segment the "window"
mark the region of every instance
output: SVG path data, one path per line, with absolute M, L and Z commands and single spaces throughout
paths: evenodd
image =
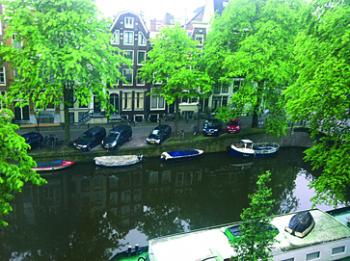
M 155 110 L 160 109 L 164 109 L 165 107 L 165 102 L 164 97 L 163 97 L 159 95 L 154 94 L 152 95 L 151 96 L 151 109 Z
M 93 112 L 96 113 L 101 113 L 101 102 L 99 98 L 100 97 L 94 96 L 93 103 L 94 108 L 93 106 Z
M 146 51 L 138 51 L 137 56 L 137 64 L 140 65 L 144 64 L 144 63 L 146 59 Z
M 133 83 L 133 70 L 128 68 L 124 68 L 123 70 L 122 68 L 122 74 L 125 79 L 126 83 L 125 81 L 125 85 L 132 85 Z
M 142 110 L 143 110 L 144 106 L 144 92 L 135 92 L 134 103 L 135 109 Z
M 135 18 L 131 17 L 126 16 L 124 19 L 125 28 L 130 28 L 130 29 L 134 28 L 134 19 Z
M 134 32 L 130 31 L 126 31 L 125 30 L 124 35 L 123 41 L 124 45 L 134 45 Z
M 145 46 L 147 45 L 147 41 L 146 38 L 142 32 L 139 32 L 138 37 L 138 45 L 141 46 Z
M 195 40 L 199 42 L 199 46 L 203 46 L 204 42 L 204 35 L 202 34 L 196 34 L 194 38 L 195 38 Z
M 29 112 L 29 107 L 27 104 L 26 106 L 20 107 L 15 107 L 14 110 L 15 117 L 15 121 L 20 121 L 24 120 L 28 121 L 30 119 Z
M 111 44 L 120 44 L 120 34 L 119 30 L 115 30 L 117 31 L 114 31 L 111 39 Z
M 226 84 L 222 86 L 221 92 L 224 93 L 228 93 L 228 84 L 227 86 Z
M 141 77 L 138 71 L 137 78 L 137 85 L 144 85 L 145 83 L 145 82 Z
M 134 56 L 133 53 L 134 53 L 133 50 L 125 50 L 124 53 L 125 58 L 129 59 L 133 65 L 133 59 L 134 61 L 133 56 Z
M 118 112 L 119 110 L 119 95 L 117 94 L 111 94 L 110 97 L 110 104 L 113 110 L 115 110 L 112 112 Z
M 320 257 L 320 253 L 319 251 L 317 252 L 310 253 L 306 255 L 306 260 L 314 260 L 319 258 Z
M 294 258 L 287 258 L 289 259 L 280 260 L 283 261 L 294 261 Z
M 123 95 L 122 104 L 123 110 L 131 110 L 132 102 L 132 93 L 130 92 L 124 92 Z
M 6 76 L 5 67 L 3 66 L 4 67 L 0 67 L 0 84 L 4 84 L 2 85 L 6 84 Z
M 334 255 L 342 253 L 346 252 L 345 251 L 345 246 L 342 246 L 338 247 L 332 248 L 332 255 Z

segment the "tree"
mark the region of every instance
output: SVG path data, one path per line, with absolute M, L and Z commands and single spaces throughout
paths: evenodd
M 271 255 L 271 249 L 275 236 L 278 234 L 277 229 L 273 229 L 271 225 L 272 215 L 272 211 L 274 204 L 274 200 L 272 196 L 272 191 L 269 187 L 271 180 L 271 172 L 267 171 L 259 176 L 257 183 L 257 189 L 255 193 L 249 196 L 250 200 L 250 206 L 241 212 L 241 220 L 240 229 L 241 235 L 232 240 L 233 245 L 238 255 L 233 259 L 240 260 L 267 260 Z
M 286 107 L 292 121 L 296 122 L 301 121 L 306 122 L 311 129 L 314 144 L 311 148 L 306 150 L 306 160 L 310 161 L 314 169 L 322 170 L 321 176 L 314 180 L 311 186 L 317 191 L 313 199 L 314 203 L 326 203 L 335 205 L 339 202 L 344 203 L 348 201 L 347 193 L 350 188 L 350 130 L 349 125 L 350 103 L 350 64 L 349 60 L 350 48 L 350 30 L 349 26 L 350 8 L 349 1 L 319 1 L 314 2 L 304 23 L 308 26 L 298 36 L 296 40 L 295 52 L 298 68 L 298 76 L 294 84 L 290 85 L 285 92 L 287 102 Z M 323 135 L 319 136 L 321 131 Z
M 27 153 L 29 146 L 21 136 L 16 133 L 18 126 L 11 123 L 13 116 L 12 112 L 7 109 L 2 109 L 0 112 L 0 184 L 0 227 L 8 224 L 3 218 L 10 213 L 12 209 L 10 202 L 14 197 L 16 193 L 21 191 L 24 183 L 29 182 L 36 185 L 40 185 L 45 183 L 45 180 L 40 177 L 32 168 L 36 165 L 32 158 Z
M 20 107 L 33 102 L 36 109 L 43 109 L 52 104 L 58 106 L 63 102 L 64 110 L 65 141 L 70 141 L 70 119 L 69 108 L 73 106 L 73 96 L 80 105 L 87 105 L 91 100 L 93 95 L 100 101 L 103 107 L 108 107 L 107 90 L 107 85 L 112 86 L 120 75 L 118 68 L 125 61 L 109 43 L 111 35 L 108 28 L 108 22 L 97 18 L 96 8 L 93 0 L 59 0 L 55 1 L 45 0 L 36 1 L 22 0 L 4 1 L 5 9 L 4 20 L 7 25 L 6 36 L 8 40 L 15 36 L 15 43 L 11 45 L 4 45 L 0 50 L 0 56 L 16 69 L 17 75 L 8 92 L 8 98 L 11 105 L 16 100 Z
M 145 81 L 156 84 L 161 83 L 159 90 L 159 94 L 164 97 L 168 105 L 174 104 L 176 113 L 175 128 L 177 132 L 177 123 L 179 112 L 179 104 L 182 98 L 197 98 L 210 92 L 211 88 L 210 79 L 207 74 L 199 69 L 200 51 L 196 46 L 197 42 L 189 38 L 185 30 L 178 25 L 177 26 L 164 28 L 152 43 L 152 48 L 148 54 L 148 58 L 145 64 L 141 69 L 141 76 Z
M 270 110 L 267 122 L 267 130 L 279 134 L 283 133 L 285 122 L 282 91 L 293 79 L 295 71 L 293 64 L 293 42 L 300 25 L 300 5 L 299 1 L 257 0 L 237 0 L 231 1 L 221 16 L 216 17 L 205 48 L 207 56 L 212 59 L 219 59 L 219 61 L 208 63 L 208 69 L 216 78 L 226 82 L 233 78 L 240 77 L 245 79 L 244 84 L 235 93 L 231 101 L 234 117 L 242 113 L 252 113 L 252 127 L 258 127 L 258 117 L 264 109 Z

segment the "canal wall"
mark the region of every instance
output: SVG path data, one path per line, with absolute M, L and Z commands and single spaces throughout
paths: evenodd
M 302 147 L 306 148 L 311 146 L 312 144 L 309 134 L 305 132 L 290 132 L 286 135 L 278 138 L 271 135 L 266 134 L 263 129 L 247 129 L 238 134 L 225 134 L 218 137 L 191 136 L 179 137 L 173 137 L 161 145 L 152 145 L 144 144 L 141 146 L 129 148 L 125 147 L 122 147 L 117 150 L 108 153 L 98 146 L 89 152 L 82 152 L 70 147 L 65 147 L 54 150 L 35 150 L 30 153 L 33 158 L 39 161 L 54 159 L 62 159 L 78 161 L 91 161 L 94 157 L 103 156 L 134 154 L 143 155 L 146 157 L 159 157 L 162 152 L 167 151 L 192 148 L 203 149 L 206 153 L 227 151 L 227 147 L 243 138 L 252 140 L 255 142 L 274 142 L 279 143 L 281 147 Z

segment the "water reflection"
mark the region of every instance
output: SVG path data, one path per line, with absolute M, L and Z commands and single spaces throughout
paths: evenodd
M 158 159 L 148 159 L 141 165 L 123 169 L 96 168 L 92 163 L 81 163 L 71 169 L 48 176 L 48 184 L 43 187 L 26 186 L 23 193 L 18 196 L 15 203 L 15 211 L 10 217 L 10 227 L 0 232 L 0 260 L 16 259 L 21 260 L 105 260 L 117 251 L 124 249 L 130 244 L 146 245 L 146 239 L 174 233 L 238 220 L 241 210 L 248 205 L 248 195 L 254 191 L 257 176 L 265 170 L 272 170 L 273 193 L 277 203 L 276 211 L 282 213 L 311 207 L 309 200 L 313 193 L 307 188 L 307 184 L 312 177 L 307 171 L 308 167 L 302 160 L 302 151 L 298 149 L 283 149 L 276 158 L 253 161 L 242 161 L 230 158 L 225 154 L 210 154 L 197 160 L 173 164 L 161 164 Z

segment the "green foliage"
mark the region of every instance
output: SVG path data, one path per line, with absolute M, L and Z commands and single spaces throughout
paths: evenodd
M 271 255 L 271 248 L 275 237 L 278 233 L 276 229 L 272 229 L 271 224 L 272 216 L 272 212 L 274 204 L 274 200 L 272 196 L 272 191 L 269 187 L 271 180 L 271 173 L 268 171 L 259 176 L 257 183 L 257 189 L 255 193 L 249 196 L 250 198 L 250 206 L 241 212 L 241 218 L 242 222 L 240 226 L 241 235 L 233 240 L 231 241 L 238 255 L 233 260 L 267 260 Z
M 32 184 L 39 185 L 44 184 L 46 181 L 39 176 L 32 168 L 36 165 L 32 158 L 27 153 L 29 146 L 21 136 L 16 133 L 18 126 L 11 123 L 13 116 L 12 111 L 4 109 L 0 111 L 0 186 L 0 227 L 7 225 L 7 221 L 3 220 L 5 216 L 9 214 L 12 210 L 10 203 L 16 193 L 21 191 L 23 185 L 27 182 L 31 182 Z
M 226 82 L 235 77 L 243 77 L 247 83 L 244 88 L 239 89 L 233 96 L 231 103 L 235 114 L 251 113 L 255 115 L 261 114 L 263 110 L 269 109 L 270 124 L 266 125 L 270 132 L 277 134 L 283 134 L 286 122 L 283 118 L 284 114 L 279 111 L 284 108 L 280 105 L 283 99 L 282 91 L 293 79 L 295 71 L 292 49 L 294 40 L 300 26 L 300 21 L 299 17 L 301 6 L 298 1 L 261 0 L 257 1 L 249 0 L 235 0 L 230 3 L 221 16 L 215 19 L 212 30 L 209 34 L 205 52 L 207 57 L 214 60 L 208 63 L 208 70 L 211 76 Z M 257 125 L 257 117 L 253 117 L 253 126 Z M 270 123 L 277 118 L 276 122 Z
M 316 190 L 314 203 L 326 202 L 334 205 L 348 201 L 346 194 L 350 187 L 350 137 L 349 124 L 350 102 L 350 65 L 349 61 L 350 51 L 350 29 L 349 24 L 350 6 L 348 1 L 336 1 L 324 3 L 324 1 L 315 1 L 309 15 L 307 27 L 298 36 L 296 40 L 295 52 L 298 68 L 298 78 L 285 92 L 287 103 L 287 112 L 293 122 L 304 121 L 311 127 L 315 145 L 306 151 L 306 160 L 310 161 L 314 169 L 322 170 L 322 175 L 311 184 Z M 319 130 L 324 133 L 325 137 L 319 139 Z
M 107 107 L 107 85 L 113 86 L 120 76 L 119 67 L 125 60 L 110 43 L 111 34 L 109 28 L 110 22 L 98 19 L 96 8 L 93 0 L 59 0 L 55 1 L 45 0 L 36 1 L 22 0 L 4 1 L 5 9 L 4 20 L 7 25 L 6 38 L 10 40 L 15 37 L 13 45 L 3 45 L 0 49 L 0 57 L 11 64 L 18 74 L 9 88 L 8 96 L 8 102 L 12 104 L 16 99 L 20 106 L 33 103 L 36 109 L 44 109 L 50 104 L 60 105 L 63 101 L 66 108 L 73 106 L 65 94 L 73 92 L 77 101 L 83 105 L 87 105 L 91 100 L 93 95 L 97 96 L 101 102 L 103 107 Z
M 173 27 L 163 28 L 159 35 L 153 40 L 152 50 L 148 52 L 148 58 L 145 64 L 141 69 L 141 77 L 146 81 L 156 84 L 161 82 L 161 86 L 159 92 L 165 99 L 168 104 L 178 103 L 183 98 L 194 98 L 208 94 L 211 90 L 211 82 L 209 76 L 204 72 L 199 69 L 200 53 L 197 47 L 197 42 L 189 38 L 185 30 L 178 25 Z

